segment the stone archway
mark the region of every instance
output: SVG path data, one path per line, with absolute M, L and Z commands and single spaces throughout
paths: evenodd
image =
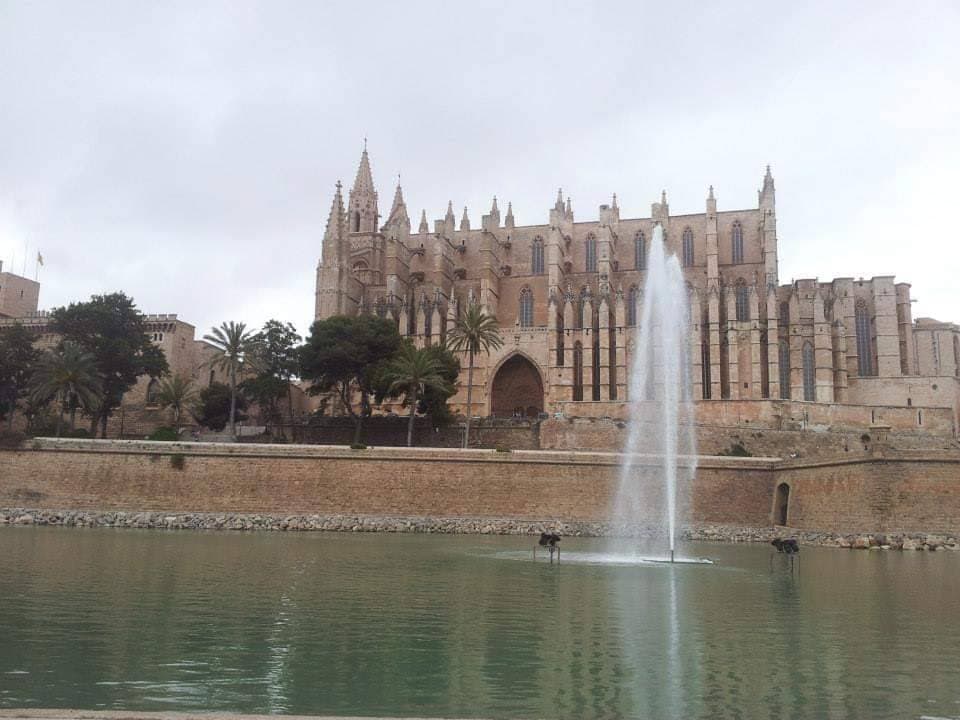
M 774 525 L 787 526 L 788 522 L 790 487 L 787 483 L 780 483 L 776 489 L 774 507 Z
M 540 372 L 533 362 L 521 354 L 514 354 L 501 364 L 494 377 L 491 389 L 491 415 L 497 417 L 536 417 L 544 410 L 544 390 Z

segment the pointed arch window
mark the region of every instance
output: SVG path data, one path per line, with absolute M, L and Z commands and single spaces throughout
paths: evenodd
M 533 239 L 532 246 L 531 270 L 532 274 L 539 275 L 544 273 L 545 264 L 544 261 L 544 243 L 542 238 L 538 236 Z
M 583 347 L 581 342 L 577 341 L 574 346 L 573 353 L 573 401 L 583 401 Z
M 955 376 L 960 377 L 960 335 L 954 334 L 953 341 L 953 345 L 955 368 Z
M 682 236 L 682 259 L 684 268 L 693 266 L 695 258 L 694 255 L 694 247 L 693 234 L 691 229 L 688 227 L 684 229 Z
M 148 384 L 146 392 L 146 405 L 150 406 L 154 406 L 158 405 L 159 401 L 160 384 L 157 378 L 152 378 Z
M 871 331 L 871 321 L 866 302 L 861 298 L 856 301 L 855 310 L 855 327 L 859 376 L 871 376 L 875 374 L 873 362 Z
M 739 264 L 743 263 L 743 234 L 742 227 L 739 221 L 735 221 L 732 228 L 731 237 L 731 249 L 732 263 Z
M 577 309 L 578 315 L 578 328 L 583 329 L 590 326 L 592 319 L 586 316 L 586 308 L 589 291 L 587 287 L 583 287 L 580 292 L 580 296 Z
M 742 279 L 737 281 L 735 293 L 736 311 L 736 320 L 742 322 L 750 320 L 749 295 L 749 289 Z
M 529 286 L 521 289 L 519 305 L 519 322 L 521 327 L 533 327 L 533 317 L 534 301 L 532 292 Z
M 790 348 L 787 340 L 781 340 L 779 343 L 779 372 L 780 394 L 780 399 L 790 399 L 791 393 L 791 367 Z
M 803 375 L 804 401 L 813 401 L 816 399 L 815 390 L 815 356 L 813 344 L 807 340 L 803 345 L 802 351 Z
M 597 242 L 594 234 L 587 235 L 585 248 L 586 256 L 586 272 L 597 272 Z
M 646 243 L 645 236 L 642 229 L 635 234 L 635 269 L 641 271 L 646 269 Z
M 352 232 L 359 232 L 360 228 L 360 211 L 354 211 L 352 215 Z
M 626 317 L 628 326 L 636 326 L 638 320 L 637 316 L 639 293 L 637 286 L 631 286 L 627 295 L 627 300 Z
M 779 306 L 779 322 L 780 326 L 785 327 L 790 324 L 790 317 L 789 302 L 782 302 Z

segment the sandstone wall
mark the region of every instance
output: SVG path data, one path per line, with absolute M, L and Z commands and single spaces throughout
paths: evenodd
M 27 448 L 0 451 L 0 507 L 95 511 L 295 514 L 491 518 L 543 521 L 595 522 L 607 520 L 623 457 L 612 453 L 523 451 L 508 453 L 478 450 L 383 448 L 358 451 L 335 447 L 162 443 L 127 441 L 35 440 Z M 957 532 L 960 527 L 960 453 L 904 450 L 895 454 L 874 451 L 869 455 L 844 461 L 783 463 L 774 458 L 701 458 L 689 493 L 692 523 L 766 527 L 772 523 L 776 485 L 784 483 L 791 487 L 787 524 L 800 529 L 827 532 Z M 640 470 L 651 467 L 643 457 L 636 458 Z

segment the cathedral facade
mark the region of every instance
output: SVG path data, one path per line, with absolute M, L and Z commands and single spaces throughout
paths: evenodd
M 464 210 L 458 222 L 450 202 L 444 217 L 429 224 L 423 211 L 415 232 L 399 185 L 384 222 L 381 215 L 366 148 L 347 199 L 338 183 L 328 220 L 316 278 L 315 319 L 371 312 L 396 322 L 400 333 L 421 346 L 442 342 L 467 303 L 478 303 L 498 319 L 505 343 L 502 349 L 478 359 L 471 414 L 482 416 L 536 416 L 543 412 L 596 415 L 628 399 L 628 377 L 642 309 L 647 254 L 655 226 L 662 226 L 668 251 L 681 260 L 689 294 L 693 397 L 708 404 L 738 400 L 905 407 L 939 407 L 960 411 L 960 330 L 956 324 L 912 318 L 910 286 L 888 275 L 869 279 L 799 280 L 782 286 L 779 279 L 775 182 L 768 167 L 754 208 L 720 210 L 711 186 L 700 213 L 672 215 L 664 192 L 647 218 L 621 218 L 616 196 L 599 207 L 596 220 L 575 221 L 571 200 L 560 191 L 543 225 L 518 226 L 509 203 L 503 216 L 496 197 L 476 228 Z M 466 389 L 462 386 L 451 403 L 466 413 Z

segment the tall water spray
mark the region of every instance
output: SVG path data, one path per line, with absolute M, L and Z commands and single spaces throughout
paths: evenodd
M 619 486 L 613 510 L 613 520 L 631 532 L 641 532 L 662 539 L 665 533 L 672 561 L 675 553 L 678 519 L 685 515 L 687 492 L 694 476 L 696 459 L 690 368 L 689 306 L 685 281 L 677 256 L 666 253 L 662 226 L 656 225 L 650 243 L 645 281 L 637 314 L 640 319 L 632 355 L 628 403 L 630 409 L 628 438 Z

